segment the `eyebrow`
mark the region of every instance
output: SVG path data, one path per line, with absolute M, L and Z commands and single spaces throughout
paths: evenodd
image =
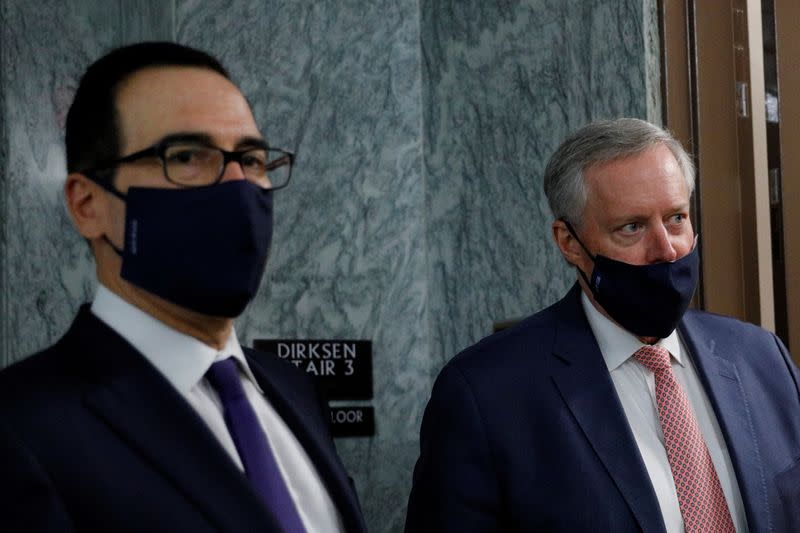
M 156 144 L 175 143 L 184 143 L 201 144 L 211 146 L 216 146 L 212 138 L 209 134 L 197 132 L 179 132 L 167 135 L 161 138 Z M 252 136 L 245 136 L 237 140 L 235 147 L 238 150 L 245 148 L 269 148 L 266 140 L 260 137 Z
M 237 149 L 248 148 L 261 148 L 268 149 L 269 146 L 265 138 L 250 136 L 245 136 L 237 141 L 236 145 L 235 145 Z
M 613 217 L 609 219 L 609 225 L 613 227 L 626 224 L 630 222 L 637 222 L 647 220 L 649 216 L 638 213 L 631 213 L 624 216 Z M 691 209 L 691 203 L 680 203 L 672 206 L 668 211 L 670 216 L 677 213 L 690 213 Z

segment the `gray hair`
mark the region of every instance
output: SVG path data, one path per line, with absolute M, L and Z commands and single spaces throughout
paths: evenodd
M 582 216 L 588 197 L 583 171 L 594 164 L 603 163 L 637 155 L 659 143 L 667 146 L 679 164 L 690 196 L 694 190 L 695 178 L 694 166 L 690 157 L 679 142 L 667 130 L 643 120 L 632 118 L 621 118 L 613 120 L 596 121 L 582 127 L 565 140 L 552 156 L 546 167 L 544 177 L 544 190 L 555 219 L 564 219 L 577 226 L 582 225 Z

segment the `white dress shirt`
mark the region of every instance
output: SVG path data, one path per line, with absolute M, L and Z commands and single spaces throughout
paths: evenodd
M 654 374 L 633 358 L 633 354 L 645 344 L 598 311 L 592 304 L 586 294 L 582 293 L 582 304 L 591 328 L 598 343 L 658 500 L 667 531 L 671 533 L 684 531 L 675 485 L 664 444 L 664 437 L 658 416 Z M 656 343 L 670 351 L 673 374 L 686 393 L 693 410 L 717 473 L 736 531 L 740 533 L 748 531 L 743 502 L 727 448 L 717 420 L 690 356 L 677 334 L 674 330 L 670 335 Z
M 276 461 L 298 510 L 301 519 L 308 532 L 344 532 L 341 518 L 315 467 L 296 437 L 264 396 L 248 365 L 234 330 L 230 335 L 223 349 L 219 351 L 162 323 L 100 285 L 91 308 L 91 312 L 113 329 L 144 356 L 188 402 L 205 422 L 239 469 L 243 471 L 243 465 L 224 421 L 222 405 L 216 392 L 204 377 L 213 362 L 233 356 L 237 361 L 244 390 L 257 415 L 275 456 Z

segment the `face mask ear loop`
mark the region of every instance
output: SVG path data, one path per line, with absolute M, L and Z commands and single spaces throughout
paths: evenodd
M 108 192 L 109 192 L 120 199 L 124 202 L 126 201 L 126 195 L 117 190 L 114 186 L 111 179 L 106 179 L 99 177 L 92 171 L 87 171 L 84 175 L 92 181 Z M 112 176 L 113 179 L 113 174 L 106 174 L 106 176 Z
M 123 257 L 123 251 L 114 245 L 109 238 L 105 235 L 101 236 L 105 242 L 121 257 Z
M 570 222 L 562 218 L 561 220 L 565 225 L 569 232 L 575 239 L 583 249 L 589 258 L 594 262 L 595 258 L 589 251 L 580 239 L 577 234 Z M 576 265 L 572 265 L 577 269 L 579 273 L 586 283 L 588 287 L 592 288 L 592 284 L 584 271 Z
M 114 195 L 120 199 L 124 202 L 126 202 L 126 196 L 115 188 L 111 183 L 105 180 L 94 179 L 95 183 L 96 183 L 104 189 Z
M 111 180 L 99 178 L 91 173 L 87 173 L 86 176 L 102 188 L 119 198 L 124 202 L 126 202 L 126 196 L 115 188 L 111 182 Z M 102 239 L 116 252 L 118 256 L 123 257 L 123 252 L 120 248 L 116 247 L 106 235 L 102 235 Z

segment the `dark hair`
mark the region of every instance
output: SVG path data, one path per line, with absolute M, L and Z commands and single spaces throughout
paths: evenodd
M 121 139 L 116 101 L 117 91 L 121 83 L 137 72 L 149 67 L 172 66 L 182 66 L 206 68 L 216 72 L 230 80 L 229 74 L 220 62 L 205 52 L 171 42 L 144 42 L 115 49 L 92 64 L 83 75 L 67 116 L 65 136 L 68 172 L 81 172 L 94 168 L 99 168 L 120 157 Z

